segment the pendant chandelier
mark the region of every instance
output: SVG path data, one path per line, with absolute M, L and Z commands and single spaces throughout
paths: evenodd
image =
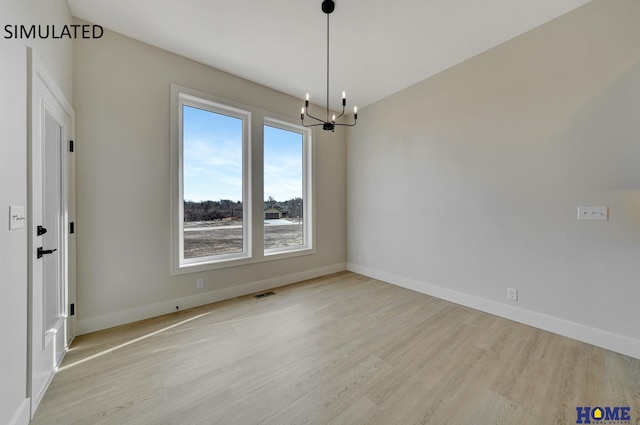
M 327 16 L 327 77 L 326 86 L 327 90 L 326 97 L 326 119 L 321 119 L 309 114 L 309 95 L 307 92 L 304 106 L 301 111 L 301 119 L 303 127 L 309 127 L 322 126 L 323 130 L 334 131 L 336 126 L 355 126 L 357 119 L 357 107 L 354 107 L 354 118 L 353 123 L 337 123 L 336 120 L 341 118 L 344 115 L 346 106 L 346 94 L 343 90 L 342 97 L 342 112 L 337 117 L 334 113 L 330 119 L 329 100 L 329 87 L 330 83 L 329 72 L 329 42 L 330 38 L 329 25 L 329 16 L 335 9 L 335 2 L 332 0 L 324 0 L 322 3 L 322 10 Z M 315 124 L 305 124 L 304 120 L 305 116 L 314 120 Z

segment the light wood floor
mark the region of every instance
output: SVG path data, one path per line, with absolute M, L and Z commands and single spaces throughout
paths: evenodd
M 40 406 L 32 425 L 54 424 L 75 425 L 225 425 L 378 424 L 382 425 L 445 424 L 514 424 L 521 425 L 576 424 L 576 406 L 631 406 L 631 425 L 640 424 L 640 360 L 628 357 L 352 273 L 345 272 L 277 289 L 275 296 L 257 300 L 247 296 L 76 338 Z

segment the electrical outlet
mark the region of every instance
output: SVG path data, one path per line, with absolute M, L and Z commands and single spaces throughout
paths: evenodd
M 507 291 L 507 296 L 508 300 L 513 301 L 518 301 L 518 290 L 513 288 L 508 288 Z
M 196 285 L 197 289 L 201 289 L 204 288 L 204 279 L 202 278 L 198 278 L 196 281 Z
M 608 220 L 608 206 L 595 206 L 593 207 L 578 207 L 578 213 L 577 220 Z

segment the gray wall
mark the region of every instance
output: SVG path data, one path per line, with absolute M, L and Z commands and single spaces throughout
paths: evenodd
M 176 304 L 184 308 L 266 287 L 273 287 L 299 280 L 344 269 L 346 256 L 346 146 L 344 133 L 327 134 L 321 131 L 314 133 L 316 178 L 316 254 L 180 276 L 170 276 L 170 216 L 169 164 L 170 82 L 297 119 L 301 104 L 299 100 L 106 30 L 104 37 L 91 43 L 79 42 L 75 43 L 74 82 L 77 148 L 78 284 L 78 332 L 82 333 L 175 310 Z M 196 277 L 205 278 L 205 290 L 196 290 Z
M 68 40 L 19 40 L 1 38 L 0 43 L 0 92 L 2 96 L 0 103 L 0 121 L 2 130 L 0 164 L 0 296 L 3 305 L 0 311 L 0 340 L 3 344 L 0 366 L 0 424 L 24 423 L 29 407 L 27 401 L 27 229 L 8 231 L 9 205 L 27 206 L 27 46 L 31 46 L 68 99 L 72 99 L 72 42 Z M 66 0 L 3 0 L 0 4 L 0 14 L 3 25 L 24 25 L 53 24 L 59 26 L 71 23 L 71 15 Z
M 359 123 L 348 135 L 347 163 L 348 197 L 348 260 L 350 269 L 585 340 L 640 356 L 640 309 L 640 172 L 640 2 L 633 0 L 599 0 L 589 4 L 362 110 Z M 610 221 L 577 222 L 576 206 L 610 206 Z M 516 303 L 506 302 L 507 287 L 519 289 L 520 300 Z

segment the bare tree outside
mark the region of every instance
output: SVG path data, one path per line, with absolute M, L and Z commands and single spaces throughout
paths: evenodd
M 238 201 L 220 200 L 221 201 L 184 202 L 184 258 L 191 258 L 204 257 L 218 254 L 238 252 L 242 252 L 242 203 Z M 280 203 L 271 197 L 264 204 L 265 212 L 272 208 L 279 211 L 280 217 L 270 219 L 265 217 L 265 249 L 297 246 L 303 244 L 303 198 L 294 198 Z

